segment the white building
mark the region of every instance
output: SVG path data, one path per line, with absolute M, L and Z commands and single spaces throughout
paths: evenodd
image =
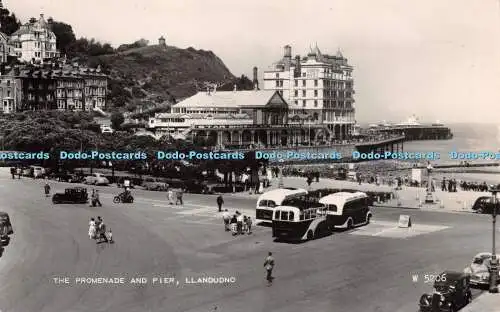
M 14 49 L 14 52 L 20 61 L 30 62 L 32 61 L 41 62 L 45 59 L 59 57 L 59 52 L 56 47 L 56 35 L 51 31 L 50 26 L 45 20 L 43 14 L 40 14 L 40 18 L 34 22 L 29 22 L 23 25 L 15 32 L 11 35 L 10 42 Z
M 284 49 L 284 55 L 282 59 L 273 65 L 271 69 L 264 72 L 264 90 L 277 90 L 288 103 L 292 114 L 308 114 L 316 123 L 326 125 L 334 138 L 338 140 L 348 138 L 352 133 L 355 122 L 355 109 L 353 96 L 354 92 L 353 88 L 352 67 L 348 65 L 347 60 L 339 51 L 335 56 L 323 55 L 317 46 L 311 50 L 307 57 L 302 58 L 298 54 L 293 61 L 291 48 L 288 44 Z

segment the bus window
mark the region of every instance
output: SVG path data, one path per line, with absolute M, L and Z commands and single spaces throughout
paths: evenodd
M 294 221 L 294 212 L 290 211 L 292 212 L 289 212 L 289 221 Z
M 281 220 L 288 221 L 288 213 L 287 211 L 283 211 L 282 213 L 281 211 Z
M 327 206 L 327 210 L 333 212 L 337 212 L 337 210 L 338 210 L 336 205 L 330 204 L 328 205 Z
M 305 218 L 306 220 L 311 218 L 311 215 L 309 210 L 306 210 L 305 213 Z
M 310 210 L 311 216 L 311 218 L 316 218 L 316 209 L 312 209 Z
M 274 201 L 270 200 L 269 200 L 267 204 L 267 207 L 273 208 L 277 206 L 276 205 Z
M 304 220 L 304 214 L 302 211 L 299 216 L 299 220 L 302 221 Z
M 277 210 L 275 212 L 275 219 L 278 220 L 280 219 L 280 212 L 281 211 Z

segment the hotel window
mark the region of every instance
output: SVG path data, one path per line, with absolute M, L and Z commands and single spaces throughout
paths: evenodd
M 306 87 L 306 80 L 302 80 L 302 83 L 303 87 Z
M 281 81 L 276 80 L 276 87 L 279 87 L 280 86 L 279 82 Z
M 302 101 L 303 107 L 306 107 L 306 100 L 304 100 Z
M 295 105 L 298 105 L 298 100 L 293 101 L 295 102 Z
M 11 93 L 9 89 L 7 92 L 7 97 L 10 97 L 11 95 Z
M 279 78 L 279 73 L 277 73 L 275 74 L 276 78 Z
M 317 87 L 318 85 L 318 80 L 314 80 L 314 86 Z
M 317 97 L 318 95 L 318 90 L 314 90 L 314 96 Z
M 318 107 L 318 101 L 316 100 L 314 100 L 314 107 Z
M 306 97 L 306 90 L 302 90 L 302 96 L 305 97 Z
M 302 77 L 306 77 L 306 73 L 304 71 L 302 74 Z
M 295 90 L 294 92 L 294 96 L 297 97 L 298 97 L 298 90 Z
M 295 80 L 295 87 L 298 87 L 298 80 Z
M 283 87 L 283 81 L 280 81 L 280 87 Z

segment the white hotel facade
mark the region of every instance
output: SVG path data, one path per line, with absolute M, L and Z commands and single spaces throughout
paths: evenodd
M 334 56 L 322 54 L 317 45 L 305 58 L 298 55 L 292 60 L 292 48 L 288 44 L 284 49 L 284 54 L 282 59 L 276 63 L 268 70 L 264 71 L 264 89 L 278 91 L 288 103 L 290 112 L 298 116 L 302 116 L 324 126 L 330 132 L 330 136 L 336 140 L 345 140 L 353 133 L 355 122 L 355 113 L 353 81 L 352 74 L 353 68 L 348 63 L 347 59 L 339 52 Z

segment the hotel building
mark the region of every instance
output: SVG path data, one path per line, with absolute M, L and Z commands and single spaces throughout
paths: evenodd
M 25 68 L 16 67 L 7 74 L 2 77 L 0 85 L 4 113 L 10 113 L 15 111 L 36 110 L 71 110 L 78 111 L 83 110 L 104 109 L 106 104 L 107 76 L 96 69 L 72 67 L 68 67 L 61 69 Z
M 10 36 L 10 40 L 9 44 L 13 46 L 14 50 L 14 53 L 21 62 L 41 62 L 45 59 L 57 58 L 60 54 L 56 47 L 56 37 L 54 33 L 51 29 L 51 24 L 44 20 L 44 15 L 40 13 L 40 19 L 32 21 L 20 26 L 20 28 Z
M 340 51 L 334 56 L 322 54 L 318 47 L 311 49 L 306 58 L 298 55 L 292 60 L 292 49 L 288 44 L 284 49 L 283 58 L 276 63 L 268 70 L 264 71 L 264 89 L 278 91 L 288 103 L 292 115 L 313 120 L 315 123 L 325 125 L 330 137 L 336 140 L 343 140 L 349 138 L 353 131 L 355 122 L 355 109 L 353 95 L 354 94 L 352 73 L 353 69 Z

